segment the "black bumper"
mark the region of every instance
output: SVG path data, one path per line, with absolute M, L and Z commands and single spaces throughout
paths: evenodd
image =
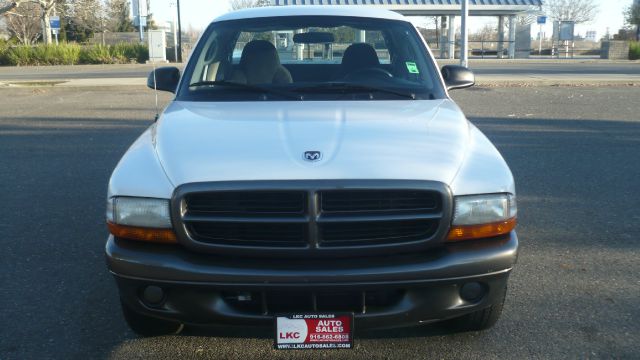
M 338 298 L 344 294 L 350 298 L 335 303 L 345 304 L 362 294 L 362 304 L 355 304 L 354 310 L 357 328 L 379 328 L 416 325 L 455 317 L 487 307 L 501 299 L 510 272 L 517 259 L 518 239 L 513 232 L 501 238 L 451 245 L 425 253 L 354 259 L 332 259 L 274 260 L 220 257 L 195 253 L 176 246 L 143 244 L 109 237 L 106 248 L 107 263 L 118 284 L 122 300 L 135 311 L 148 315 L 190 324 L 272 325 L 273 313 L 282 312 L 323 311 L 321 304 L 316 303 L 316 296 L 334 294 Z M 294 309 L 298 302 L 292 302 L 292 308 L 276 309 L 267 304 L 274 295 L 284 302 L 313 294 L 313 309 Z M 460 296 L 460 287 L 471 282 L 481 283 L 485 295 L 467 301 Z M 148 286 L 157 286 L 163 289 L 165 295 L 162 302 L 154 305 L 142 300 L 143 289 Z M 249 297 L 257 308 L 232 299 L 237 295 L 245 299 Z

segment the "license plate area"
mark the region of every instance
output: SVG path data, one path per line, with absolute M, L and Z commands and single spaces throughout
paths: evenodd
M 353 313 L 307 313 L 303 314 L 284 314 L 276 315 L 274 319 L 275 325 L 275 335 L 274 348 L 280 350 L 326 349 L 349 349 L 353 348 Z

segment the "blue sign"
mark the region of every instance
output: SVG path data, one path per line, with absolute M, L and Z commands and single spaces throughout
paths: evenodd
M 133 22 L 134 26 L 138 27 L 139 26 L 147 27 L 147 17 L 137 16 L 135 18 L 134 16 Z
M 53 16 L 51 17 L 50 18 L 50 26 L 52 30 L 58 30 L 61 28 L 60 25 L 60 17 L 58 16 Z
M 547 20 L 547 16 L 538 16 L 537 19 L 537 23 L 541 25 L 546 24 Z

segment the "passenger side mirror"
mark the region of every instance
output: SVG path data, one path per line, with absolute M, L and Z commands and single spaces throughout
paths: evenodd
M 447 65 L 442 68 L 441 72 L 446 85 L 448 90 L 468 88 L 475 85 L 475 76 L 473 72 L 469 69 L 465 67 L 456 65 Z
M 175 93 L 180 79 L 180 70 L 175 67 L 160 67 L 151 72 L 148 77 L 147 82 L 148 88 Z

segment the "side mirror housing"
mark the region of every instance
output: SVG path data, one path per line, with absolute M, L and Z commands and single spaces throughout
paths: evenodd
M 475 85 L 475 76 L 473 72 L 469 69 L 465 67 L 456 65 L 447 65 L 442 68 L 441 72 L 446 85 L 448 90 L 468 88 Z
M 180 79 L 180 70 L 175 67 L 160 67 L 151 72 L 148 77 L 147 84 L 148 88 L 175 93 Z

